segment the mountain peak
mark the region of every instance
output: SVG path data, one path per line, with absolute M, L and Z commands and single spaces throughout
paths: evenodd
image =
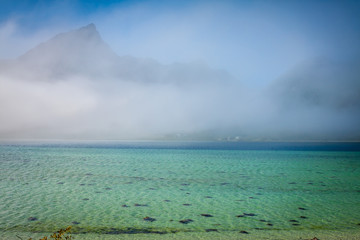
M 103 72 L 107 71 L 106 67 L 107 65 L 111 66 L 112 64 L 118 57 L 102 39 L 94 24 L 91 23 L 83 27 L 71 31 L 58 34 L 46 42 L 40 44 L 23 55 L 18 58 L 18 62 L 27 69 L 39 69 L 39 72 L 49 78 L 58 77 L 62 77 L 69 73 L 85 74 L 90 72 L 92 73 L 87 75 L 94 75 L 94 71 Z
M 71 32 L 82 35 L 85 37 L 89 37 L 94 36 L 92 37 L 96 36 L 96 38 L 101 38 L 100 35 L 97 30 L 95 24 L 91 23 L 87 25 Z
M 93 31 L 97 31 L 96 28 L 95 24 L 93 23 L 91 23 L 85 26 L 80 28 L 79 30 Z
M 101 37 L 96 28 L 95 24 L 92 23 L 80 28 L 67 33 L 64 33 L 57 36 L 69 36 L 81 39 L 81 41 L 93 41 L 102 42 L 102 41 Z
M 111 51 L 108 47 L 103 41 L 99 33 L 96 28 L 95 24 L 91 23 L 83 27 L 67 32 L 61 33 L 55 36 L 46 42 L 39 44 L 39 45 L 20 57 L 20 59 L 32 58 L 32 55 L 41 52 L 40 56 L 41 54 L 48 53 L 45 55 L 50 55 L 54 56 L 59 54 L 68 55 L 72 55 L 76 52 L 82 51 L 83 52 L 92 51 L 97 48 L 107 48 L 107 51 Z M 61 51 L 59 52 L 59 48 Z

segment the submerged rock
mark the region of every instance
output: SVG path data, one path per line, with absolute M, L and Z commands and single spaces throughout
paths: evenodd
M 224 182 L 219 185 L 223 186 L 228 185 L 231 183 L 225 182 Z
M 146 207 L 149 205 L 145 204 L 141 204 L 135 203 L 134 206 L 137 207 Z
M 73 220 L 72 224 L 76 225 L 80 224 L 80 222 L 74 221 Z
M 145 221 L 153 222 L 156 221 L 156 220 L 157 219 L 153 218 L 147 216 L 142 219 Z
M 248 217 L 258 216 L 256 214 L 252 213 L 244 213 L 240 215 L 235 216 L 239 218 L 242 217 L 246 217 L 250 216 Z
M 258 216 L 256 214 L 252 213 L 242 213 L 246 216 Z
M 39 219 L 35 217 L 30 217 L 29 216 L 28 221 L 37 221 Z
M 193 222 L 193 220 L 191 219 L 186 219 L 178 221 L 183 224 L 187 224 Z
M 213 217 L 213 215 L 209 214 L 201 214 L 201 216 L 208 217 Z
M 169 232 L 156 230 L 155 229 L 151 229 L 143 228 L 145 229 L 137 228 L 126 228 L 122 229 L 112 228 L 102 232 L 105 234 L 111 234 L 115 235 L 122 234 L 159 234 L 164 234 L 169 233 Z M 177 232 L 175 231 L 170 231 L 173 233 Z

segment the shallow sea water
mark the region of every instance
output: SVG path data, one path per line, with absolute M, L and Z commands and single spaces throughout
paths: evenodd
M 360 144 L 345 144 L 219 143 L 146 143 L 74 144 L 0 144 L 0 239 L 39 238 L 45 234 L 71 225 L 74 239 L 310 239 L 316 236 L 320 239 L 360 239 Z M 185 224 L 179 221 L 192 219 Z M 145 216 L 154 221 L 145 221 Z

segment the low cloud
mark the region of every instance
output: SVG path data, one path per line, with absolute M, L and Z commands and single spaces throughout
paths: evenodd
M 356 69 L 353 75 L 348 75 L 348 69 L 339 68 L 334 70 L 334 65 L 326 63 L 322 68 L 315 64 L 292 71 L 267 88 L 255 91 L 228 79 L 223 82 L 219 81 L 193 80 L 178 83 L 180 78 L 173 81 L 149 81 L 159 74 L 152 75 L 148 81 L 136 81 L 121 79 L 91 79 L 72 76 L 56 81 L 41 81 L 21 79 L 0 79 L 0 101 L 1 137 L 7 139 L 201 139 L 213 140 L 222 138 L 245 140 L 358 140 L 360 136 L 360 127 L 356 124 L 360 121 L 359 87 Z M 189 74 L 186 69 L 177 76 Z M 163 66 L 166 70 L 170 67 Z
M 359 80 L 360 72 L 358 67 L 360 63 L 358 59 L 346 60 L 332 60 L 323 58 L 306 62 L 292 70 L 276 81 L 267 89 L 265 94 L 269 100 L 277 108 L 275 118 L 281 125 L 273 125 L 277 131 L 289 135 L 297 136 L 301 138 L 328 140 L 334 139 L 341 140 L 358 140 L 360 135 L 360 127 L 358 123 L 360 119 L 360 84 Z
M 40 5 L 30 13 L 13 14 L 0 23 L 0 47 L 2 59 L 14 59 L 0 61 L 0 139 L 191 139 L 284 140 L 360 140 L 359 48 L 356 44 L 359 37 L 359 24 L 353 20 L 358 16 L 357 4 L 348 2 L 341 4 L 331 1 L 325 9 L 323 2 L 301 3 L 285 3 L 275 6 L 262 2 L 244 3 L 230 1 L 222 3 L 199 1 L 195 4 L 181 4 L 175 8 L 173 4 L 158 5 L 151 1 L 146 1 L 135 4 L 115 4 L 111 7 L 98 7 L 79 17 L 75 6 L 71 1 L 60 4 Z M 56 13 L 68 13 L 65 18 L 46 14 L 49 24 L 45 26 L 36 18 L 46 5 Z M 60 35 L 47 41 L 52 36 L 67 29 L 74 29 L 90 20 L 94 21 L 106 41 L 102 40 L 94 26 Z M 24 22 L 36 23 L 33 30 Z M 320 19 L 318 14 L 320 9 L 324 10 Z

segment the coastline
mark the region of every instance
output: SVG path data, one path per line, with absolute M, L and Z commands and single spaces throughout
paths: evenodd
M 203 240 L 207 239 L 216 240 L 233 240 L 237 239 L 250 240 L 309 240 L 316 238 L 320 240 L 360 240 L 360 225 L 358 230 L 353 229 L 349 230 L 344 229 L 340 230 L 320 230 L 312 231 L 304 229 L 298 230 L 287 230 L 253 231 L 248 234 L 243 234 L 238 231 L 210 232 L 183 232 L 163 234 L 145 234 L 141 233 L 137 234 L 96 234 L 92 233 L 88 234 L 71 234 L 75 240 L 113 240 L 117 239 L 132 240 L 164 240 L 168 239 L 181 240 L 194 239 Z M 35 239 L 50 235 L 52 233 L 36 233 L 0 232 L 0 240 L 17 240 L 21 239 L 26 240 L 30 237 Z

